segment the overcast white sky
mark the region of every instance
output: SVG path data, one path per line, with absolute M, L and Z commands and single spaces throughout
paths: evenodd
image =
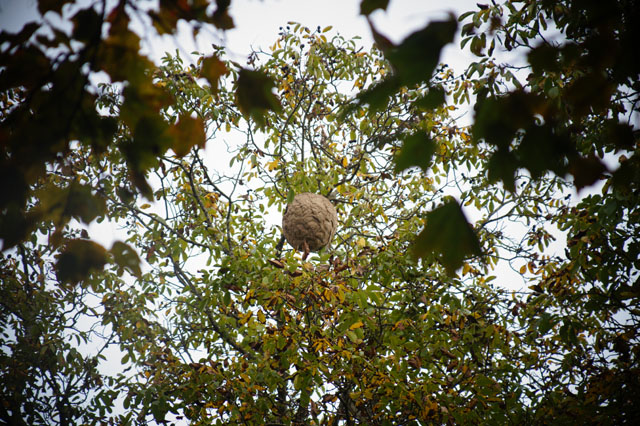
M 312 28 L 332 25 L 334 29 L 346 37 L 358 36 L 362 37 L 362 44 L 366 46 L 372 43 L 371 35 L 365 19 L 359 15 L 360 0 L 232 0 L 230 11 L 237 27 L 224 34 L 224 43 L 228 48 L 229 53 L 239 60 L 246 56 L 252 48 L 266 47 L 276 39 L 279 27 L 285 25 L 287 21 L 296 21 Z M 393 40 L 399 41 L 413 31 L 425 26 L 429 21 L 446 18 L 449 12 L 459 13 L 476 8 L 474 0 L 452 0 L 446 1 L 424 0 L 391 0 L 387 11 L 376 11 L 373 15 L 373 19 L 379 30 Z M 38 19 L 37 0 L 0 0 L 0 29 L 15 32 L 26 22 Z M 168 37 L 152 40 L 152 46 L 144 45 L 148 54 L 157 60 L 167 51 L 174 51 L 177 45 Z M 192 44 L 188 37 L 180 37 L 177 44 L 186 52 L 197 50 L 207 53 L 211 42 L 221 42 L 212 34 L 206 35 L 199 40 L 198 45 Z M 445 53 L 445 60 L 452 65 L 458 64 L 463 65 L 470 57 L 462 53 L 455 42 Z M 46 16 L 55 21 L 55 16 L 51 13 Z M 188 24 L 183 23 L 181 28 L 187 28 Z

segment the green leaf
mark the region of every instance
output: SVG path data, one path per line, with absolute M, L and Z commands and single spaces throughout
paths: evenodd
M 538 330 L 542 336 L 543 335 L 545 334 L 554 326 L 555 322 L 554 318 L 549 313 L 545 312 L 546 313 L 542 313 L 540 318 L 537 323 Z
M 115 263 L 119 266 L 129 271 L 137 277 L 141 277 L 140 260 L 135 250 L 129 245 L 119 241 L 115 241 L 110 251 L 114 258 Z
M 388 6 L 389 0 L 362 0 L 360 6 L 360 14 L 365 15 L 369 15 L 374 11 L 378 9 L 386 10 Z
M 243 114 L 252 118 L 259 126 L 263 126 L 265 122 L 264 116 L 267 111 L 281 112 L 281 107 L 280 103 L 273 91 L 275 85 L 272 79 L 263 72 L 245 69 L 241 69 L 238 78 L 236 95 L 238 106 Z
M 295 192 L 292 188 L 291 190 L 289 190 L 287 197 L 287 204 L 288 204 L 292 203 L 295 196 Z
M 74 239 L 66 243 L 63 251 L 59 256 L 56 265 L 56 269 L 57 277 L 60 282 L 76 284 L 86 278 L 92 270 L 101 270 L 107 261 L 107 252 L 105 248 L 94 242 L 82 239 Z
M 431 87 L 426 95 L 413 102 L 415 106 L 424 110 L 431 110 L 436 108 L 445 103 L 445 91 L 440 87 Z
M 359 93 L 357 97 L 360 104 L 369 104 L 372 110 L 376 111 L 383 110 L 388 104 L 390 98 L 401 86 L 399 79 L 394 76 L 390 76 L 377 84 Z M 350 111 L 345 112 L 349 113 Z
M 395 46 L 380 34 L 376 32 L 371 24 L 371 28 L 376 38 L 381 40 L 377 44 L 383 44 L 382 50 L 393 67 L 393 73 L 376 85 L 358 94 L 358 100 L 360 104 L 367 103 L 375 110 L 381 110 L 386 106 L 390 97 L 402 86 L 410 86 L 429 81 L 439 61 L 441 50 L 448 43 L 452 42 L 458 24 L 453 17 L 449 20 L 433 22 L 423 29 L 411 34 L 400 44 Z
M 469 255 L 481 255 L 481 249 L 479 241 L 472 227 L 467 221 L 461 208 L 456 201 L 452 200 L 427 213 L 426 224 L 414 243 L 414 255 L 423 258 L 432 253 L 439 257 L 449 274 L 453 274 L 456 270 L 462 266 L 464 258 Z
M 431 159 L 435 151 L 436 146 L 432 139 L 424 132 L 418 132 L 404 137 L 402 146 L 395 159 L 396 166 L 395 167 L 396 172 L 401 172 L 413 166 L 417 166 L 426 172 L 431 164 Z
M 394 71 L 404 85 L 412 85 L 430 80 L 432 74 L 439 61 L 442 48 L 453 41 L 457 27 L 456 21 L 452 16 L 449 20 L 432 22 L 423 29 L 415 32 L 410 35 L 399 45 L 388 50 L 385 55 L 394 67 Z

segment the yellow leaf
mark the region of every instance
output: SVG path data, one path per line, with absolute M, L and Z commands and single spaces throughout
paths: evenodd
M 322 30 L 323 33 L 326 32 L 330 31 L 332 28 L 332 26 L 330 25 L 328 26 L 327 26 L 324 28 Z
M 519 274 L 524 274 L 526 272 L 527 266 L 526 264 L 522 266 L 519 271 L 521 273 Z
M 266 318 L 263 312 L 260 310 L 257 315 L 258 317 L 258 321 L 263 324 L 265 323 L 266 319 Z
M 366 242 L 363 237 L 360 237 L 357 241 L 357 245 L 362 248 L 365 247 L 366 243 Z
M 140 209 L 146 209 L 150 207 L 150 204 L 146 203 L 142 205 L 141 204 Z
M 357 321 L 348 328 L 351 330 L 353 330 L 359 328 L 363 326 L 363 322 L 361 321 Z
M 348 165 L 348 161 L 346 157 L 343 157 L 342 162 L 343 167 L 345 167 L 345 169 Z
M 269 171 L 272 171 L 277 168 L 279 161 L 280 160 L 276 159 L 272 161 L 267 163 L 267 167 Z
M 253 313 L 251 312 L 246 313 L 248 314 L 242 315 L 241 316 L 240 321 L 240 325 L 244 325 L 245 324 L 249 321 L 252 316 Z
M 471 267 L 468 263 L 464 263 L 462 271 L 462 274 L 463 276 L 467 274 L 471 271 Z

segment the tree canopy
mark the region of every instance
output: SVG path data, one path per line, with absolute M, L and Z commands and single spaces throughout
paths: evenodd
M 270 48 L 253 52 L 243 65 L 229 59 L 222 45 L 209 52 L 167 53 L 159 65 L 140 55 L 140 36 L 129 27 L 132 16 L 145 15 L 158 34 L 174 34 L 179 20 L 225 30 L 233 27 L 229 1 L 131 2 L 38 1 L 40 11 L 70 16 L 71 30 L 29 22 L 18 34 L 0 33 L 0 175 L 5 183 L 0 195 L 0 421 L 6 424 L 437 424 L 625 424 L 640 418 L 634 396 L 640 391 L 638 318 L 640 253 L 638 105 L 640 70 L 631 52 L 640 24 L 633 1 L 507 1 L 482 4 L 461 16 L 431 23 L 394 44 L 369 21 L 376 45 L 364 47 L 331 29 L 284 23 Z M 338 212 L 338 228 L 331 245 L 307 257 L 285 244 L 280 221 L 287 204 L 304 191 L 328 197 Z M 441 63 L 440 52 L 457 37 L 478 59 L 461 72 Z M 91 239 L 86 225 L 106 221 L 122 226 L 120 238 L 108 248 Z M 362 0 L 361 13 L 366 16 L 390 2 Z M 473 124 L 461 125 L 457 114 L 471 107 Z M 95 85 L 91 76 L 104 71 L 110 82 Z

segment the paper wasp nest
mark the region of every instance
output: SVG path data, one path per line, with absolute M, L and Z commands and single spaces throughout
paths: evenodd
M 312 193 L 300 193 L 294 197 L 294 199 L 287 207 L 283 216 L 282 227 L 284 236 L 289 244 L 297 250 L 304 250 L 304 242 L 306 241 L 309 251 L 317 251 L 326 246 L 330 243 L 336 231 L 337 225 L 337 214 L 335 209 L 331 202 L 323 196 Z

